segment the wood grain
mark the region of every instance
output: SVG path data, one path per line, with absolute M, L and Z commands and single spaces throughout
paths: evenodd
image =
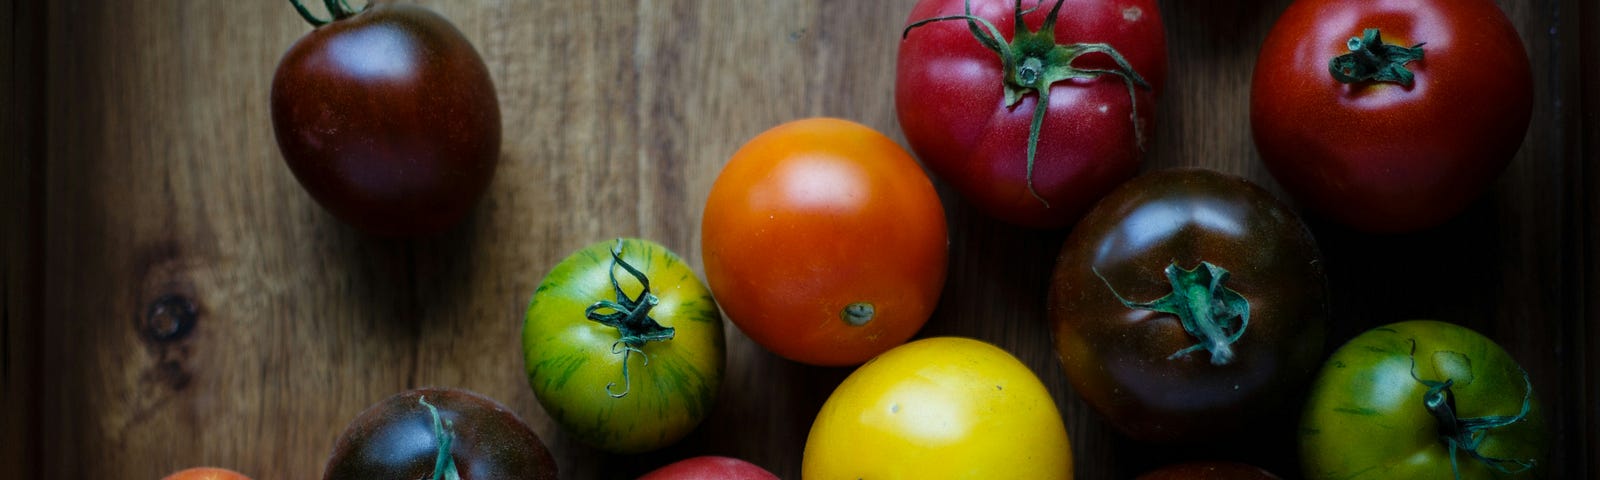
M 745 139 L 784 121 L 820 114 L 854 119 L 901 140 L 893 109 L 893 64 L 899 29 L 915 0 L 658 0 L 423 2 L 452 20 L 480 50 L 497 84 L 504 126 L 501 166 L 484 200 L 464 224 L 437 238 L 407 241 L 369 238 L 343 225 L 312 202 L 284 167 L 272 137 L 266 94 L 278 58 L 307 28 L 284 2 L 87 1 L 18 4 L 0 10 L 0 119 L 5 133 L 0 222 L 5 226 L 0 411 L 0 457 L 1 478 L 151 478 L 197 464 L 229 466 L 261 479 L 315 478 L 345 423 L 370 404 L 405 388 L 432 385 L 466 387 L 501 400 L 529 422 L 557 455 L 564 478 L 624 478 L 686 456 L 710 453 L 744 457 L 787 478 L 796 478 L 806 431 L 826 395 L 850 371 L 799 366 L 766 352 L 730 326 L 727 380 L 711 419 L 681 444 L 643 456 L 609 456 L 572 441 L 543 413 L 523 377 L 519 337 L 522 309 L 543 274 L 566 254 L 595 240 L 624 235 L 658 240 L 700 268 L 700 210 L 722 164 Z M 1530 372 L 1556 431 L 1550 478 L 1591 478 L 1600 473 L 1600 379 L 1600 291 L 1598 170 L 1588 163 L 1600 146 L 1600 8 L 1585 0 L 1501 0 L 1535 63 L 1535 117 L 1517 159 L 1489 193 L 1461 217 L 1436 230 L 1405 236 L 1369 237 L 1312 217 L 1332 275 L 1335 304 L 1332 347 L 1366 328 L 1409 318 L 1438 318 L 1473 327 L 1502 343 Z M 1297 472 L 1290 443 L 1268 438 L 1265 448 L 1151 449 L 1120 439 L 1077 399 L 1056 364 L 1043 314 L 1045 284 L 1064 233 L 1021 230 L 982 217 L 941 184 L 953 236 L 950 278 L 939 309 L 920 335 L 966 335 L 997 343 L 1031 365 L 1055 395 L 1070 428 L 1079 479 L 1126 478 L 1163 463 L 1202 456 L 1251 460 L 1288 476 Z M 1165 2 L 1172 71 L 1147 169 L 1196 164 L 1244 176 L 1281 193 L 1258 160 L 1248 126 L 1249 79 L 1257 47 L 1288 2 Z M 193 308 L 187 335 L 164 335 L 174 312 Z

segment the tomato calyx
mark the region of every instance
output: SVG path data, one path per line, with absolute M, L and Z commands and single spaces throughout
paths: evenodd
M 619 238 L 611 250 L 612 265 L 607 269 L 617 300 L 601 300 L 588 307 L 585 312 L 586 318 L 617 329 L 620 337 L 611 347 L 612 353 L 623 355 L 622 371 L 625 387 L 623 393 L 613 393 L 614 382 L 608 383 L 605 388 L 607 394 L 613 398 L 624 398 L 631 389 L 628 361 L 631 354 L 636 353 L 644 357 L 644 365 L 648 366 L 649 358 L 642 349 L 646 343 L 653 341 L 668 341 L 674 337 L 675 328 L 663 326 L 649 315 L 649 311 L 659 303 L 659 298 L 651 293 L 648 277 L 621 258 L 623 240 Z M 619 266 L 639 281 L 643 288 L 639 296 L 630 298 L 617 281 L 616 270 Z M 601 313 L 607 310 L 611 313 Z
M 1223 285 L 1231 274 L 1225 268 L 1203 261 L 1194 269 L 1184 269 L 1174 262 L 1164 270 L 1172 287 L 1172 293 L 1150 302 L 1136 302 L 1124 298 L 1096 268 L 1092 272 L 1102 280 L 1120 302 L 1128 308 L 1172 314 L 1178 317 L 1184 329 L 1200 342 L 1170 355 L 1167 360 L 1175 360 L 1202 349 L 1209 351 L 1212 365 L 1225 365 L 1231 362 L 1235 355 L 1231 347 L 1244 333 L 1249 323 L 1250 303 L 1239 293 Z
M 1013 108 L 1030 93 L 1038 95 L 1029 132 L 1026 179 L 1028 191 L 1048 209 L 1051 205 L 1033 187 L 1033 173 L 1039 138 L 1044 118 L 1049 106 L 1049 97 L 1052 84 L 1069 80 L 1092 80 L 1104 75 L 1114 75 L 1121 78 L 1127 87 L 1130 100 L 1130 119 L 1133 123 L 1137 146 L 1142 151 L 1145 147 L 1144 133 L 1136 110 L 1136 87 L 1150 91 L 1151 86 L 1116 49 L 1105 43 L 1077 43 L 1064 45 L 1056 43 L 1054 29 L 1063 0 L 1057 0 L 1038 31 L 1029 31 L 1023 17 L 1039 7 L 1023 10 L 1021 0 L 1016 1 L 1014 9 L 1016 32 L 1008 44 L 998 28 L 986 19 L 972 15 L 970 0 L 966 0 L 964 14 L 935 17 L 916 21 L 906 27 L 902 35 L 903 40 L 914 29 L 931 23 L 963 19 L 980 44 L 999 55 L 1004 67 L 1003 85 L 1006 107 Z M 1091 53 L 1100 53 L 1109 56 L 1117 65 L 1116 69 L 1078 68 L 1072 65 L 1078 58 Z
M 418 402 L 429 410 L 433 423 L 433 429 L 438 449 L 432 480 L 460 480 L 460 476 L 453 458 L 450 453 L 455 436 L 452 430 L 454 424 L 448 420 L 442 419 L 436 407 L 428 403 L 424 396 L 419 396 Z
M 335 21 L 342 20 L 351 16 L 360 11 L 351 7 L 346 0 L 324 0 L 325 7 L 332 17 L 332 20 L 324 20 L 317 17 L 304 6 L 301 0 L 289 0 L 298 13 L 309 23 L 314 27 L 319 27 Z
M 1437 421 L 1439 438 L 1450 452 L 1451 465 L 1456 479 L 1460 480 L 1461 476 L 1457 460 L 1458 452 L 1462 452 L 1502 474 L 1515 474 L 1534 468 L 1536 461 L 1490 457 L 1477 452 L 1490 430 L 1511 425 L 1525 420 L 1531 408 L 1533 387 L 1525 370 L 1521 371 L 1525 386 L 1524 396 L 1521 409 L 1517 415 L 1488 416 L 1469 418 L 1459 418 L 1456 413 L 1456 399 L 1451 388 L 1456 382 L 1456 378 L 1447 378 L 1443 381 L 1421 379 L 1416 373 L 1416 355 L 1417 343 L 1415 339 L 1409 339 L 1411 343 L 1411 377 L 1430 389 L 1423 396 L 1424 406 Z M 1471 383 L 1470 361 L 1455 353 L 1457 366 L 1454 370 L 1467 376 L 1464 382 Z
M 1418 61 L 1424 59 L 1424 52 L 1422 48 L 1426 42 L 1409 47 L 1383 43 L 1379 29 L 1367 28 L 1360 37 L 1353 37 L 1346 43 L 1350 52 L 1330 60 L 1329 69 L 1332 76 L 1341 83 L 1350 84 L 1362 82 L 1388 82 L 1410 87 L 1414 84 L 1414 74 L 1404 66 L 1413 61 Z

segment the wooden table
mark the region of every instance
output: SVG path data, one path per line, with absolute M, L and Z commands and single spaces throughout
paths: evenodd
M 700 267 L 700 210 L 719 168 L 742 142 L 773 124 L 820 114 L 858 120 L 900 139 L 892 98 L 896 35 L 914 0 L 659 0 L 425 2 L 452 20 L 478 46 L 498 86 L 504 125 L 502 164 L 484 200 L 464 224 L 437 238 L 410 241 L 369 238 L 338 222 L 306 196 L 279 157 L 269 120 L 267 92 L 279 55 L 309 29 L 284 2 L 88 1 L 12 2 L 0 10 L 1 223 L 4 227 L 0 323 L 0 478 L 152 478 L 200 463 L 232 467 L 260 479 L 315 478 L 341 429 L 362 408 L 404 388 L 428 385 L 461 386 L 498 398 L 527 420 L 555 452 L 565 478 L 623 477 L 689 455 L 712 453 L 743 457 L 789 478 L 797 477 L 805 434 L 819 405 L 849 370 L 806 367 L 773 356 L 730 327 L 727 384 L 711 417 L 683 443 L 656 453 L 614 458 L 573 442 L 544 414 L 524 380 L 519 338 L 524 304 L 543 274 L 566 254 L 589 242 L 621 235 L 655 238 Z M 1502 343 L 1530 371 L 1554 428 L 1552 478 L 1600 477 L 1600 266 L 1600 170 L 1588 163 L 1600 146 L 1600 7 L 1590 0 L 1501 0 L 1533 59 L 1537 107 L 1520 154 L 1490 192 L 1459 219 L 1426 233 L 1386 237 L 1363 235 L 1314 219 L 1334 287 L 1333 345 L 1371 326 L 1409 318 L 1440 318 L 1475 328 Z M 1056 362 L 1042 314 L 1047 273 L 1065 233 L 1020 230 L 984 218 L 943 187 L 952 234 L 951 273 L 940 309 L 919 335 L 965 335 L 1000 344 L 1029 364 L 1050 387 L 1067 419 L 1080 479 L 1125 478 L 1172 460 L 1211 455 L 1247 459 L 1295 476 L 1292 449 L 1147 449 L 1119 438 L 1071 392 Z M 1245 176 L 1281 193 L 1259 162 L 1247 128 L 1248 86 L 1256 48 L 1287 2 L 1164 0 L 1172 71 L 1147 169 L 1196 164 Z M 186 337 L 162 341 L 149 334 L 147 312 L 162 300 L 193 303 L 197 321 Z

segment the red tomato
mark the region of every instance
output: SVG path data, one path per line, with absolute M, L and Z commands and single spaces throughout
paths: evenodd
M 162 480 L 250 480 L 249 478 L 237 472 L 225 469 L 217 468 L 192 468 L 173 473 Z
M 642 476 L 637 480 L 778 480 L 777 476 L 760 467 L 745 461 L 733 458 L 717 456 L 701 456 L 680 461 L 653 471 Z
M 976 34 L 966 21 L 939 21 L 909 28 L 899 48 L 895 94 L 898 117 L 909 144 L 924 164 L 986 214 L 1010 223 L 1043 229 L 1069 226 L 1099 198 L 1135 174 L 1153 133 L 1154 104 L 1166 78 L 1167 53 L 1161 16 L 1154 0 L 1085 0 L 1016 2 L 1012 0 L 929 0 L 921 0 L 912 10 L 908 23 L 961 14 L 969 7 L 973 16 L 987 21 L 999 35 L 978 23 Z M 1025 32 L 1017 32 L 1016 8 L 1024 8 Z M 1036 151 L 1030 163 L 1030 136 L 1038 120 Z M 1047 18 L 1056 18 L 1052 36 L 1043 28 Z M 1124 74 L 1094 74 L 1084 69 L 1118 70 Z M 1109 50 L 1082 49 L 1089 44 L 1109 44 Z M 1127 63 L 1119 66 L 1111 52 L 1118 53 Z
M 1436 226 L 1465 209 L 1504 169 L 1519 148 L 1531 118 L 1533 91 L 1529 61 L 1516 30 L 1496 5 L 1490 0 L 1299 0 L 1286 11 L 1266 39 L 1255 69 L 1251 99 L 1251 119 L 1256 144 L 1269 170 L 1286 189 L 1306 205 L 1354 228 L 1377 232 L 1405 232 Z M 1389 60 L 1376 67 L 1337 58 L 1352 53 L 1350 46 L 1359 46 Z M 1365 80 L 1340 81 L 1333 74 L 1346 69 Z M 1378 41 L 1366 41 L 1366 30 L 1375 28 Z
M 948 240 L 944 210 L 930 180 L 912 158 L 892 140 L 863 125 L 836 119 L 808 119 L 780 125 L 754 138 L 735 154 L 713 185 L 703 215 L 702 244 L 707 282 L 724 313 L 748 336 L 776 354 L 807 364 L 836 366 L 857 364 L 906 341 L 927 321 L 937 303 L 945 279 L 948 256 Z

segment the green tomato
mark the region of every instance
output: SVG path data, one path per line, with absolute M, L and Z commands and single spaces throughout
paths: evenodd
M 564 259 L 542 280 L 527 309 L 522 337 L 528 381 L 548 414 L 580 441 L 616 453 L 635 453 L 657 449 L 676 442 L 698 425 L 711 409 L 724 369 L 724 337 L 720 313 L 709 291 L 685 262 L 660 244 L 638 239 L 621 239 L 589 245 Z
M 1306 479 L 1445 479 L 1540 478 L 1546 457 L 1548 436 L 1544 416 L 1525 371 L 1497 343 L 1467 328 L 1436 321 L 1408 321 L 1377 328 L 1359 335 L 1333 354 L 1316 380 L 1302 419 L 1300 434 L 1301 457 Z

